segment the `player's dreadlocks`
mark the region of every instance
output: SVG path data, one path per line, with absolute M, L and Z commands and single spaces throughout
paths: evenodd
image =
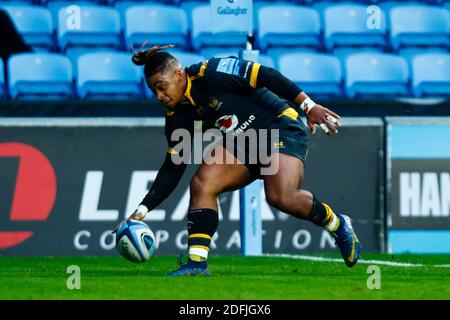
M 177 61 L 176 58 L 167 52 L 162 52 L 161 50 L 175 47 L 172 45 L 158 46 L 156 45 L 147 50 L 144 50 L 147 41 L 144 41 L 139 52 L 136 52 L 133 46 L 131 46 L 133 53 L 132 59 L 133 63 L 139 66 L 145 65 L 144 70 L 145 78 L 147 79 L 153 75 L 161 72 L 162 73 L 169 69 L 172 64 Z

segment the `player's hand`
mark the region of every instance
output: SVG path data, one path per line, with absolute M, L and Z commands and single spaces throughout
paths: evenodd
M 117 232 L 119 228 L 123 221 L 130 220 L 137 220 L 142 221 L 145 217 L 146 216 L 144 213 L 140 212 L 137 210 L 135 210 L 129 217 L 123 220 L 116 226 L 112 232 L 113 234 Z
M 338 119 L 340 119 L 340 116 L 328 109 L 320 105 L 316 104 L 306 115 L 307 119 L 307 123 L 313 135 L 316 133 L 316 129 L 315 124 L 319 125 L 326 134 L 330 135 L 331 133 L 336 134 L 338 133 L 337 127 L 341 125 Z

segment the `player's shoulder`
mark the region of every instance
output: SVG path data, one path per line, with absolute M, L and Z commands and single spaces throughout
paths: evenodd
M 240 57 L 234 56 L 228 56 L 226 57 L 214 57 L 208 60 L 209 61 L 208 66 L 208 70 L 214 71 L 215 72 L 228 73 L 232 73 L 235 68 L 241 64 L 241 59 L 238 58 Z
M 226 57 L 216 58 L 211 62 L 210 69 L 215 75 L 215 76 L 225 80 L 230 78 L 228 76 L 238 76 L 243 77 L 248 71 L 252 64 L 252 62 L 240 58 L 236 56 L 230 56 Z M 208 72 L 205 73 L 208 74 Z
M 186 67 L 185 69 L 189 77 L 193 77 L 199 74 L 206 68 L 210 61 L 208 60 L 204 60 L 202 61 L 191 65 Z
M 198 63 L 191 65 L 186 68 L 189 77 L 195 77 L 199 75 L 203 76 L 206 74 L 214 73 L 218 72 L 223 73 L 227 73 L 231 74 L 237 70 L 242 62 L 242 60 L 235 56 L 229 56 L 225 57 L 212 57 L 208 59 Z

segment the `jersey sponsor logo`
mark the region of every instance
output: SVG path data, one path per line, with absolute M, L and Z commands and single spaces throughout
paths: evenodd
M 240 133 L 245 131 L 251 124 L 251 123 L 255 121 L 256 117 L 257 116 L 251 115 L 250 115 L 248 119 L 239 126 L 239 128 L 234 131 L 233 135 L 236 135 Z
M 221 117 L 215 122 L 215 126 L 221 131 L 226 133 L 232 131 L 237 126 L 239 121 L 236 115 L 226 115 Z
M 224 58 L 220 59 L 217 67 L 215 71 L 228 74 L 238 75 L 239 73 L 239 68 L 240 64 L 238 59 L 234 58 Z

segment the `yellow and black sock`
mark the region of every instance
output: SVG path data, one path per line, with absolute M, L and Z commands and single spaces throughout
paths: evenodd
M 313 195 L 313 204 L 310 212 L 306 219 L 311 221 L 315 224 L 322 227 L 331 232 L 335 232 L 339 227 L 340 223 L 339 219 L 333 211 L 330 206 L 320 201 Z
M 204 209 L 189 210 L 188 215 L 188 221 L 187 225 L 188 231 L 188 238 L 189 258 L 193 261 L 201 262 L 207 260 L 210 244 L 213 236 L 217 229 L 218 223 L 218 214 L 216 210 L 206 208 Z

